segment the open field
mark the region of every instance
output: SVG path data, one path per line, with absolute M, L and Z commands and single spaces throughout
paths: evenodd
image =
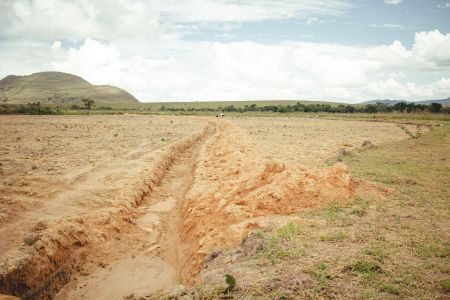
M 340 155 L 339 151 L 343 149 L 349 150 L 361 148 L 364 141 L 369 140 L 375 145 L 381 145 L 405 139 L 406 133 L 392 123 L 378 122 L 379 123 L 356 121 L 340 121 L 314 118 L 304 119 L 281 117 L 275 118 L 255 117 L 253 118 L 236 118 L 231 120 L 245 131 L 251 141 L 264 151 L 268 155 L 273 158 L 289 164 L 298 164 L 310 167 L 322 166 L 329 159 Z M 410 128 L 415 131 L 414 125 Z
M 449 239 L 448 232 L 450 153 L 449 126 L 430 121 L 419 138 L 413 139 L 395 123 L 286 117 L 232 117 L 228 118 L 136 115 L 90 116 L 0 116 L 0 132 L 4 142 L 0 147 L 0 292 L 31 298 L 86 299 L 110 299 L 163 297 L 159 292 L 165 289 L 175 298 L 185 296 L 215 298 L 224 290 L 224 274 L 231 274 L 237 279 L 237 288 L 231 293 L 237 298 L 267 297 L 272 299 L 321 298 L 373 298 L 400 297 L 445 298 L 449 290 Z M 416 133 L 417 125 L 407 124 L 405 128 Z M 362 143 L 368 140 L 372 143 L 363 148 Z M 180 282 L 188 287 L 176 287 Z

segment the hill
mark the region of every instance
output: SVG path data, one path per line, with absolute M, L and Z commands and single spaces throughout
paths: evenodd
M 81 98 L 86 97 L 94 99 L 96 103 L 101 105 L 121 103 L 125 104 L 130 103 L 139 103 L 136 98 L 125 90 L 113 86 L 105 85 L 93 85 L 82 78 L 71 74 L 59 72 L 40 72 L 29 75 L 21 76 L 9 75 L 0 81 L 0 103 L 17 104 L 23 104 L 31 102 L 40 102 L 44 104 L 61 104 L 70 105 L 80 103 Z
M 372 100 L 359 103 L 364 105 L 371 104 L 375 104 L 379 102 L 385 104 L 389 106 L 394 105 L 399 102 L 410 102 L 412 101 L 400 100 L 392 100 L 387 99 L 383 100 Z M 432 103 L 440 103 L 443 105 L 449 105 L 450 103 L 450 96 L 449 98 L 443 99 L 432 100 L 414 101 L 415 104 L 423 104 L 428 105 Z
M 426 104 L 437 103 L 441 103 L 443 105 L 449 105 L 450 103 L 450 97 L 449 97 L 445 99 L 431 100 L 419 101 L 415 103 L 418 104 Z

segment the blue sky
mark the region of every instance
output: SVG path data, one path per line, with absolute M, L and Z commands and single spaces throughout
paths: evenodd
M 371 45 L 388 44 L 398 39 L 405 45 L 410 47 L 414 41 L 414 33 L 420 31 L 431 31 L 437 29 L 442 32 L 450 32 L 450 7 L 444 7 L 449 1 L 432 0 L 428 1 L 420 0 L 407 0 L 396 5 L 389 5 L 382 1 L 362 0 L 350 2 L 341 15 L 329 17 L 312 17 L 308 19 L 298 18 L 242 23 L 233 30 L 229 30 L 226 38 L 222 37 L 213 29 L 196 32 L 186 37 L 193 40 L 238 41 L 253 40 L 268 43 L 289 39 L 293 40 L 310 41 L 324 43 L 336 43 L 354 45 Z
M 110 0 L 98 1 L 76 0 L 0 0 L 0 77 L 10 74 L 23 75 L 46 70 L 62 71 L 77 74 L 95 84 L 112 84 L 127 89 L 143 101 L 232 100 L 251 99 L 308 99 L 351 102 L 384 98 L 414 100 L 446 98 L 450 96 L 450 0 L 363 0 L 359 1 L 337 0 L 322 1 L 316 0 L 188 0 L 184 1 L 166 0 Z

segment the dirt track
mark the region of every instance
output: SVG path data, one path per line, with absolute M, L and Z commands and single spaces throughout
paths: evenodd
M 213 119 L 195 133 L 153 152 L 146 153 L 145 141 L 121 157 L 104 163 L 93 172 L 88 172 L 80 183 L 57 193 L 60 201 L 49 201 L 34 209 L 30 208 L 14 222 L 7 223 L 0 228 L 2 265 L 0 270 L 2 276 L 1 291 L 29 297 L 41 297 L 54 294 L 65 284 L 58 298 L 112 299 L 132 294 L 140 295 L 171 286 L 180 282 L 191 282 L 210 253 L 224 247 L 236 247 L 247 232 L 272 223 L 281 223 L 295 219 L 294 212 L 334 201 L 349 201 L 354 195 L 354 183 L 344 165 L 337 165 L 326 170 L 313 169 L 272 160 L 252 142 L 240 128 L 230 121 Z

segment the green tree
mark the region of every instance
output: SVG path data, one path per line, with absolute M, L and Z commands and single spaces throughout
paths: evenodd
M 442 108 L 442 104 L 438 103 L 431 103 L 430 107 L 430 111 L 433 113 L 437 113 L 441 112 Z
M 81 99 L 83 106 L 84 104 L 85 109 L 90 110 L 91 110 L 94 105 L 95 107 L 95 101 L 93 99 L 89 98 L 83 98 Z
M 394 110 L 399 112 L 403 112 L 405 111 L 407 107 L 407 103 L 402 101 L 397 103 L 393 106 Z
M 412 103 L 408 103 L 406 107 L 407 112 L 409 113 L 414 112 L 416 111 L 416 107 L 415 103 L 411 102 Z

